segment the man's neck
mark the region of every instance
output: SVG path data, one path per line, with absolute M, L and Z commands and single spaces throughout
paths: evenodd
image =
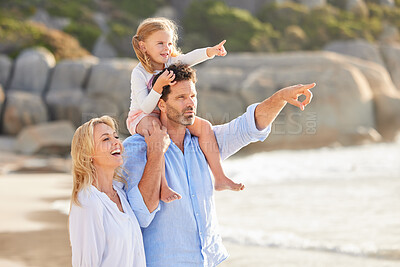
M 162 125 L 166 127 L 167 128 L 167 132 L 171 139 L 174 144 L 184 153 L 184 139 L 186 131 L 186 126 L 176 123 L 163 116 L 160 117 L 160 118 Z

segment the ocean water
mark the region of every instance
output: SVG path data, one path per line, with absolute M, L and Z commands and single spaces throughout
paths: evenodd
M 221 234 L 231 256 L 222 266 L 340 266 L 363 267 L 400 266 L 400 142 L 348 147 L 325 148 L 306 150 L 285 150 L 259 153 L 243 157 L 236 156 L 224 161 L 223 166 L 229 177 L 246 185 L 245 190 L 240 192 L 224 191 L 215 193 L 215 197 Z M 53 208 L 68 214 L 69 201 L 61 200 L 53 203 Z
M 221 231 L 224 242 L 244 249 L 248 247 L 275 248 L 277 252 L 287 250 L 310 251 L 330 254 L 332 258 L 342 255 L 374 259 L 390 260 L 395 265 L 369 265 L 373 266 L 400 266 L 400 142 L 349 147 L 326 148 L 307 150 L 264 152 L 245 157 L 228 159 L 224 163 L 224 168 L 230 178 L 245 183 L 246 189 L 241 192 L 216 192 L 215 196 Z M 298 255 L 300 264 L 286 266 L 307 266 L 301 264 L 302 257 Z M 337 266 L 353 266 L 345 263 Z M 225 266 L 237 266 L 232 263 Z

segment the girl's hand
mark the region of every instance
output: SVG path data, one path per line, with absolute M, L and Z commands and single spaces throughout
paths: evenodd
M 165 70 L 158 78 L 153 87 L 153 91 L 154 90 L 160 94 L 162 93 L 163 89 L 164 86 L 168 85 L 172 86 L 176 84 L 176 81 L 174 81 L 175 77 L 175 75 L 173 71 L 171 71 Z
M 224 47 L 224 45 L 226 42 L 226 40 L 224 40 L 217 45 L 213 47 L 208 47 L 206 51 L 207 51 L 207 55 L 208 57 L 219 56 L 224 56 L 228 53 L 227 52 Z

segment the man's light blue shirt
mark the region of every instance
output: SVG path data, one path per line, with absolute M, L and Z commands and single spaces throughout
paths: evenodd
M 184 153 L 172 142 L 165 154 L 166 178 L 169 186 L 181 195 L 182 199 L 167 203 L 161 201 L 156 209 L 151 214 L 148 210 L 137 186 L 143 174 L 147 159 L 146 158 L 147 146 L 142 136 L 137 134 L 126 139 L 123 144 L 125 148 L 125 161 L 123 166 L 127 173 L 128 180 L 125 189 L 130 204 L 142 228 L 147 266 L 172 267 L 216 266 L 229 256 L 223 244 L 219 232 L 213 193 L 214 188 L 207 161 L 199 145 L 197 136 L 192 136 L 187 129 L 184 139 Z M 247 107 L 246 113 L 232 121 L 226 124 L 213 127 L 220 151 L 223 160 L 238 151 L 242 147 L 252 142 L 265 140 L 270 132 L 270 126 L 261 131 L 256 128 L 254 114 L 257 103 Z

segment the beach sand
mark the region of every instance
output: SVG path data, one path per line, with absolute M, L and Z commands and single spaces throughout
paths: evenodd
M 0 212 L 1 216 L 0 225 L 0 266 L 4 267 L 35 266 L 43 267 L 66 266 L 71 266 L 71 254 L 67 226 L 67 216 L 52 208 L 52 204 L 56 200 L 69 199 L 71 184 L 71 176 L 68 174 L 58 174 L 10 174 L 0 175 Z

